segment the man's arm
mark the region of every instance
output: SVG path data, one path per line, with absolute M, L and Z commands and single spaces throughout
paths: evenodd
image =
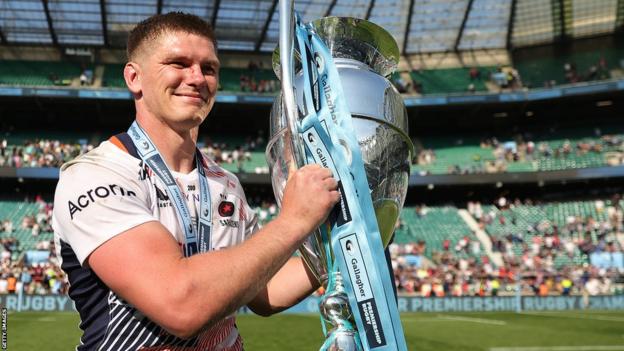
M 320 285 L 301 257 L 292 257 L 286 263 L 252 301 L 247 306 L 258 315 L 265 316 L 280 312 L 298 303 L 317 289 Z
M 156 221 L 141 224 L 114 237 L 95 249 L 88 258 L 88 264 L 106 285 L 153 321 L 178 337 L 190 337 L 202 328 L 218 321 L 248 303 L 262 291 L 273 276 L 288 260 L 310 232 L 322 222 L 339 198 L 336 189 L 337 185 L 329 170 L 316 166 L 307 166 L 294 173 L 287 184 L 284 194 L 282 210 L 278 218 L 241 244 L 227 249 L 197 255 L 187 258 L 183 257 L 180 247 L 166 228 Z

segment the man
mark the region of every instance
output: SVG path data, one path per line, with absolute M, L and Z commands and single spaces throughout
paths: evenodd
M 84 156 L 64 165 L 56 191 L 53 221 L 57 243 L 70 284 L 69 294 L 80 314 L 83 333 L 79 350 L 242 350 L 242 341 L 237 332 L 233 313 L 245 304 L 258 314 L 269 315 L 295 304 L 313 291 L 318 285 L 301 260 L 290 257 L 311 231 L 321 223 L 338 200 L 337 184 L 330 171 L 319 166 L 307 166 L 293 173 L 285 188 L 282 211 L 275 220 L 258 231 L 255 213 L 248 207 L 239 181 L 196 150 L 196 143 L 199 127 L 213 107 L 218 83 L 219 61 L 216 55 L 216 43 L 210 26 L 198 17 L 180 13 L 152 16 L 139 24 L 129 35 L 124 78 L 135 99 L 136 120 L 129 132 L 117 135 Z M 157 150 L 147 156 L 146 150 Z

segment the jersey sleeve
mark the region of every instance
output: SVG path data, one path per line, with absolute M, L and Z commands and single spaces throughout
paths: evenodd
M 157 220 L 153 215 L 148 204 L 148 192 L 138 180 L 135 174 L 118 170 L 95 164 L 87 163 L 78 163 L 62 171 L 55 193 L 53 216 L 53 228 L 57 236 L 71 246 L 82 265 L 93 251 L 108 240 L 125 231 L 144 223 Z

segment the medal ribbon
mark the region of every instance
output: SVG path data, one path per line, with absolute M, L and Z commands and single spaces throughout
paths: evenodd
M 200 151 L 196 148 L 195 162 L 199 177 L 200 191 L 200 210 L 198 214 L 197 230 L 194 229 L 190 212 L 184 198 L 183 194 L 158 150 L 149 137 L 135 120 L 128 130 L 128 134 L 133 142 L 142 161 L 149 166 L 154 173 L 166 185 L 166 190 L 176 211 L 177 216 L 184 231 L 184 235 L 185 241 L 183 245 L 183 249 L 185 257 L 189 257 L 199 252 L 208 252 L 211 248 L 211 243 L 210 238 L 212 222 L 212 212 L 210 195 L 208 183 L 203 165 L 203 156 Z

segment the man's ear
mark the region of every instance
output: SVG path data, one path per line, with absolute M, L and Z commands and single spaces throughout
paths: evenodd
M 133 62 L 129 62 L 125 65 L 123 73 L 126 84 L 129 90 L 134 94 L 140 94 L 142 90 L 140 77 L 141 69 L 137 63 Z

